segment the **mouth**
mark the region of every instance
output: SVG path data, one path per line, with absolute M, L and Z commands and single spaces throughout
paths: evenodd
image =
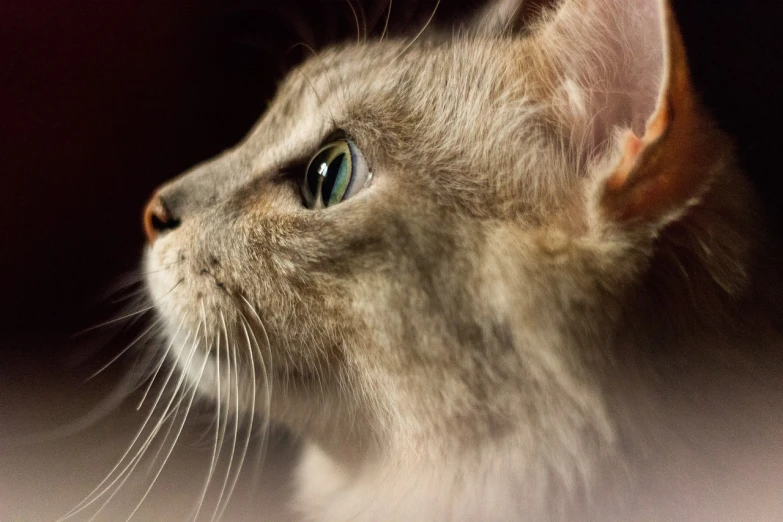
M 175 250 L 166 242 L 166 238 L 161 238 L 155 245 L 146 250 L 143 264 L 145 268 L 148 293 L 159 314 L 166 318 L 173 318 L 172 323 L 182 318 L 193 330 L 203 321 L 201 308 L 205 307 L 207 311 L 216 310 L 230 310 L 237 307 L 237 297 L 221 275 L 222 265 L 216 256 L 210 256 L 205 259 L 200 260 L 195 256 L 183 254 L 179 249 Z
M 249 328 L 247 336 L 239 335 L 247 325 L 239 319 L 243 313 L 235 297 L 215 272 L 220 269 L 220 262 L 213 256 L 207 266 L 193 267 L 194 259 L 177 251 L 167 251 L 165 243 L 146 250 L 145 254 L 146 282 L 152 304 L 164 325 L 165 339 L 165 350 L 161 357 L 169 362 L 200 395 L 220 400 L 231 395 L 245 395 L 242 390 L 250 376 L 246 376 L 248 366 L 255 367 L 256 363 L 245 361 L 259 351 L 254 345 Z

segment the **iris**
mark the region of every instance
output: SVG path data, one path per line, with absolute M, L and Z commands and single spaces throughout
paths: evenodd
M 347 199 L 363 188 L 370 176 L 362 154 L 356 146 L 350 139 L 343 138 L 331 142 L 319 150 L 311 160 L 306 170 L 304 181 L 302 185 L 302 195 L 306 206 L 311 209 L 317 209 L 333 206 Z

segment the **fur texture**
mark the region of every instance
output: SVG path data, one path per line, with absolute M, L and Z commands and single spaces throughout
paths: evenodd
M 693 401 L 693 389 L 710 398 L 726 375 L 754 374 L 757 360 L 773 352 L 779 320 L 762 304 L 776 293 L 757 249 L 763 240 L 753 195 L 734 162 L 731 145 L 700 108 L 690 88 L 682 44 L 669 8 L 656 0 L 567 0 L 522 31 L 514 24 L 518 4 L 505 1 L 481 14 L 476 24 L 445 35 L 432 30 L 416 40 L 369 41 L 327 49 L 287 76 L 265 115 L 240 145 L 162 187 L 157 193 L 179 225 L 161 234 L 145 252 L 149 291 L 169 334 L 169 358 L 204 395 L 222 403 L 222 412 L 254 412 L 292 429 L 307 444 L 298 473 L 298 504 L 305 518 L 324 520 L 527 520 L 608 517 L 641 456 L 672 443 L 671 421 L 707 404 Z M 303 207 L 299 193 L 305 163 L 337 128 L 348 133 L 362 151 L 373 173 L 372 183 L 348 201 L 316 212 Z

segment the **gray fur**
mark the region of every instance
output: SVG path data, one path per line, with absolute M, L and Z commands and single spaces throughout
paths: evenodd
M 615 154 L 617 129 L 641 129 L 657 103 L 661 48 L 634 47 L 633 39 L 648 20 L 631 18 L 637 26 L 616 42 L 605 36 L 621 26 L 630 11 L 609 0 L 592 3 L 613 13 L 607 19 L 585 15 L 583 1 L 573 0 L 522 35 L 497 21 L 511 4 L 485 13 L 479 29 L 407 40 L 370 41 L 327 49 L 288 75 L 263 118 L 240 145 L 162 187 L 160 193 L 181 226 L 160 236 L 146 253 L 150 294 L 175 346 L 170 355 L 206 396 L 247 410 L 254 396 L 257 413 L 289 427 L 308 443 L 300 471 L 300 504 L 307 519 L 449 519 L 474 520 L 570 518 L 586 506 L 601 477 L 623 475 L 637 449 L 652 443 L 638 427 L 657 418 L 656 386 L 676 380 L 659 372 L 684 359 L 679 375 L 723 373 L 725 356 L 753 361 L 750 323 L 764 329 L 773 320 L 737 303 L 759 302 L 757 247 L 760 231 L 751 192 L 735 165 L 728 141 L 716 130 L 714 160 L 701 192 L 671 220 L 626 227 L 596 211 L 598 189 Z M 362 150 L 374 174 L 371 184 L 349 201 L 317 212 L 303 207 L 298 189 L 306 162 L 336 128 L 346 131 Z M 217 346 L 236 348 L 241 388 L 218 390 L 216 369 Z M 198 345 L 180 342 L 186 332 L 198 331 Z M 634 0 L 655 11 L 658 2 Z M 625 97 L 611 97 L 612 90 L 625 90 Z

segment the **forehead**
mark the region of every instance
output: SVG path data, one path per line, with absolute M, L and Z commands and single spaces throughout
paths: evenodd
M 433 153 L 444 154 L 444 144 L 465 145 L 479 137 L 508 136 L 511 128 L 517 129 L 535 115 L 537 103 L 532 96 L 531 77 L 524 65 L 524 45 L 517 41 L 465 40 L 426 42 L 410 46 L 405 40 L 350 45 L 329 49 L 314 56 L 287 76 L 265 115 L 250 136 L 249 143 L 256 142 L 264 153 L 256 157 L 256 168 L 274 167 L 310 154 L 330 132 L 340 128 L 354 136 L 360 144 L 381 154 L 392 154 L 395 146 L 426 152 L 431 158 Z M 517 139 L 528 134 L 516 132 Z M 462 154 L 468 154 L 467 148 L 462 146 Z M 536 125 L 527 125 L 529 131 Z

